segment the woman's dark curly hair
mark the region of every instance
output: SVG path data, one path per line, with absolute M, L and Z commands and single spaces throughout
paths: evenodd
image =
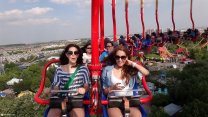
M 77 49 L 79 53 L 77 60 L 76 64 L 77 62 L 77 65 L 81 65 L 83 63 L 82 60 L 83 62 L 82 55 L 82 51 L 78 45 L 74 44 L 69 44 L 69 46 L 68 44 L 62 52 L 59 58 L 60 62 L 61 65 L 65 65 L 69 63 L 68 56 L 67 58 L 66 53 L 69 49 L 69 48 L 73 47 L 77 48 Z
M 81 48 L 83 53 L 86 53 L 86 49 L 90 44 L 91 46 L 91 41 L 89 41 Z
M 128 49 L 123 46 L 119 46 L 115 48 L 109 55 L 105 60 L 105 62 L 110 63 L 113 65 L 117 65 L 116 64 L 115 56 L 118 51 L 122 51 L 125 52 L 125 53 L 129 60 L 131 59 L 130 53 Z M 131 66 L 125 64 L 122 69 L 122 79 L 126 78 L 126 84 L 128 84 L 130 79 L 132 75 L 134 75 L 139 71 L 135 68 L 134 68 Z

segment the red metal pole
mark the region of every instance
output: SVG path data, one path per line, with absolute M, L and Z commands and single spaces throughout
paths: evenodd
M 91 18 L 92 16 L 91 23 L 91 27 L 92 27 L 91 31 L 92 51 L 92 64 L 97 64 L 99 63 L 99 59 L 97 58 L 99 58 L 98 49 L 99 47 L 98 46 L 99 32 L 98 33 L 99 29 L 99 0 L 92 0 L 92 11 L 91 16 L 92 14 Z
M 42 71 L 41 83 L 38 91 L 34 97 L 34 99 L 37 103 L 42 104 L 49 104 L 49 100 L 43 100 L 40 98 L 40 94 L 41 95 L 44 88 L 45 87 L 46 75 L 47 68 L 52 64 L 54 63 L 58 63 L 60 61 L 58 60 L 53 60 L 49 61 L 45 66 L 44 64 L 44 69 Z
M 190 17 L 192 24 L 192 30 L 196 29 L 195 28 L 195 26 L 192 13 L 193 5 L 193 0 L 191 0 L 190 7 Z
M 171 14 L 172 18 L 173 30 L 174 33 L 175 31 L 175 27 L 174 14 L 174 0 L 172 0 L 172 13 L 171 11 L 172 16 Z
M 115 9 L 115 0 L 112 0 L 112 11 L 113 25 L 113 30 L 114 34 L 113 32 L 113 38 L 115 42 L 117 41 L 116 34 L 117 36 L 116 32 L 117 34 L 116 29 L 117 31 L 116 26 L 116 22 Z
M 90 109 L 90 114 L 98 114 L 98 102 L 99 98 L 98 85 L 98 80 L 100 75 L 101 67 L 102 67 L 100 63 L 99 62 L 99 48 L 98 44 L 99 34 L 99 18 L 100 4 L 100 0 L 92 0 L 91 7 L 92 5 L 91 18 L 91 33 L 92 51 L 92 60 L 91 64 L 88 65 L 88 67 L 91 72 L 92 78 L 91 76 L 92 81 L 92 85 L 91 92 L 93 92 L 91 96 L 92 100 L 91 106 L 93 107 L 91 108 Z
M 140 3 L 141 10 L 140 11 L 141 15 L 142 29 L 142 37 L 144 40 L 145 36 L 145 31 L 144 18 L 143 13 L 144 15 L 144 0 L 141 0 L 141 5 Z
M 125 11 L 126 25 L 126 32 L 127 40 L 128 42 L 130 38 L 129 37 L 129 27 L 128 14 L 128 0 L 126 0 L 125 3 Z
M 103 52 L 104 50 L 104 0 L 100 0 L 100 52 Z
M 156 0 L 156 12 L 155 10 L 156 17 L 157 29 L 157 35 L 159 35 L 160 31 L 160 29 L 158 17 L 158 0 Z

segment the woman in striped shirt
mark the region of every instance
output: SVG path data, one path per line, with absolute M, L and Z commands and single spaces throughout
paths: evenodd
M 89 77 L 89 71 L 87 67 L 82 65 L 82 52 L 78 45 L 72 44 L 68 44 L 63 51 L 60 56 L 60 64 L 61 66 L 57 68 L 55 73 L 54 80 L 52 84 L 52 89 L 57 90 L 64 90 L 64 88 L 66 84 L 72 75 L 75 71 L 78 66 L 80 66 L 74 78 L 72 84 L 67 88 L 70 90 L 72 90 L 77 89 L 77 93 L 80 94 L 84 94 L 88 91 L 90 82 Z M 84 117 L 85 114 L 84 109 L 85 108 L 73 108 L 70 112 L 70 117 Z M 48 117 L 61 117 L 61 109 L 55 108 L 51 108 L 48 114 Z

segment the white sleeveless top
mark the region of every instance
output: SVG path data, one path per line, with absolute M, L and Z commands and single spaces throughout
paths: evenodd
M 125 90 L 129 90 L 130 89 L 129 84 L 126 85 L 125 81 L 127 80 L 123 79 L 125 80 L 121 80 L 117 78 L 116 77 L 113 72 L 113 71 L 112 69 L 111 82 L 111 86 L 116 84 L 117 83 L 121 83 L 118 85 L 124 86 L 124 88 L 120 91 L 122 92 L 111 92 L 113 93 L 109 95 L 120 96 L 132 96 L 133 95 L 133 91 L 123 91 Z
M 91 63 L 91 56 L 89 56 L 85 53 L 83 53 L 83 58 L 82 56 L 83 60 L 83 64 L 84 63 L 86 64 Z

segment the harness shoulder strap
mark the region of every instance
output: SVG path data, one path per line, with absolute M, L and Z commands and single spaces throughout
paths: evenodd
M 65 89 L 66 91 L 73 82 L 74 78 L 75 77 L 77 72 L 81 66 L 79 65 L 78 65 L 75 71 L 71 76 L 67 82 L 64 87 L 64 91 Z

